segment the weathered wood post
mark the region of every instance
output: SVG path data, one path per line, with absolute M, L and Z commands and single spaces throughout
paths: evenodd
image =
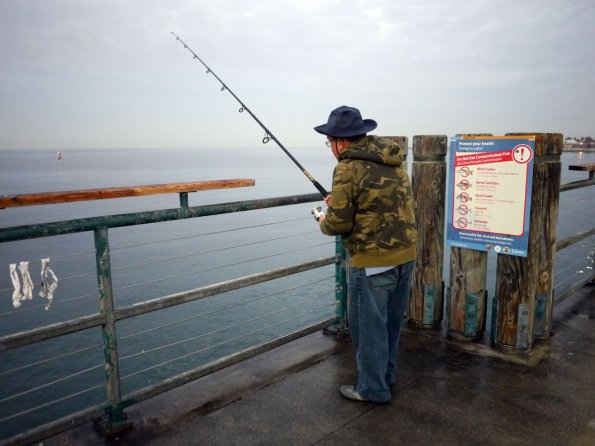
M 512 353 L 528 352 L 532 349 L 534 337 L 539 339 L 549 337 L 551 329 L 551 317 L 553 305 L 553 271 L 556 241 L 561 167 L 560 158 L 563 146 L 563 138 L 561 134 L 553 133 L 535 133 L 535 146 L 528 253 L 527 257 L 498 255 L 497 264 L 496 293 L 494 304 L 493 329 L 492 338 L 495 346 L 504 351 Z M 512 136 L 522 134 L 508 134 Z
M 562 166 L 560 157 L 563 151 L 563 135 L 559 133 L 549 133 L 536 136 L 536 144 L 543 144 L 543 156 L 536 159 L 533 172 L 533 198 L 541 202 L 535 204 L 535 209 L 540 213 L 536 217 L 539 232 L 534 241 L 537 250 L 536 303 L 534 316 L 535 320 L 533 333 L 534 339 L 548 339 L 551 335 L 554 295 L 554 266 L 555 262 L 561 173 Z M 539 194 L 536 194 L 535 183 L 540 185 Z
M 485 329 L 487 298 L 487 287 L 486 283 L 487 273 L 487 261 L 488 255 L 486 251 L 473 250 L 464 248 L 452 247 L 450 251 L 450 268 L 449 285 L 447 296 L 448 336 L 463 341 L 482 339 Z M 461 135 L 456 136 L 482 136 L 489 137 L 493 134 L 485 133 Z
M 413 139 L 413 151 L 412 186 L 415 203 L 417 225 L 418 231 L 417 259 L 412 282 L 411 298 L 409 303 L 408 322 L 411 326 L 419 328 L 439 328 L 443 313 L 443 290 L 444 286 L 442 278 L 443 268 L 445 204 L 446 170 L 446 163 L 445 159 L 448 145 L 448 138 L 444 135 L 416 135 Z
M 462 248 L 452 247 L 450 251 L 450 285 L 447 295 L 448 328 L 447 335 L 458 340 L 479 340 L 484 336 L 487 300 L 486 276 L 487 272 L 487 252 Z

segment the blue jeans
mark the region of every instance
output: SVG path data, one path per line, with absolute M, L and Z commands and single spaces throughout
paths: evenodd
M 376 275 L 366 276 L 365 269 L 351 268 L 349 276 L 349 321 L 352 340 L 355 348 L 358 371 L 356 390 L 367 400 L 385 402 L 391 399 L 390 385 L 394 384 L 396 369 L 396 359 L 403 318 L 409 301 L 411 278 L 415 262 L 412 261 Z

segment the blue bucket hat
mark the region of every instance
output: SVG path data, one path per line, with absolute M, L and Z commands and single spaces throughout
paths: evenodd
M 329 116 L 327 123 L 314 127 L 315 131 L 322 134 L 333 137 L 351 137 L 364 134 L 376 128 L 377 122 L 371 119 L 362 119 L 361 113 L 357 108 L 346 106 L 340 106 L 332 111 Z

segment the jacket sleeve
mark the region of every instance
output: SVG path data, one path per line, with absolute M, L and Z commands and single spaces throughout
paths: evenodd
M 337 164 L 333 174 L 332 199 L 331 204 L 328 208 L 325 219 L 320 226 L 323 233 L 327 235 L 338 235 L 347 236 L 351 231 L 353 227 L 354 215 L 355 210 L 354 203 L 356 199 L 354 195 L 354 190 L 355 184 L 353 176 L 353 171 L 349 165 L 349 162 L 343 161 Z

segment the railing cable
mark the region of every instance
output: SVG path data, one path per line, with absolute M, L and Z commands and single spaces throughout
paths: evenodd
M 86 251 L 75 253 L 68 254 L 60 256 L 51 256 L 51 261 L 56 261 L 74 257 L 77 257 L 85 255 L 95 254 L 95 250 L 90 250 L 92 251 Z M 8 268 L 10 264 L 3 264 L 5 265 L 0 265 L 0 268 Z M 33 260 L 35 261 L 30 261 L 30 263 L 41 263 L 40 260 Z
M 121 377 L 122 380 L 162 366 L 197 354 L 210 349 L 245 337 L 290 321 L 295 320 L 301 317 L 300 315 L 284 320 L 241 335 L 220 342 L 209 346 L 163 362 L 132 373 L 125 376 Z M 316 296 L 308 300 L 313 300 L 334 292 L 334 290 L 320 296 Z
M 270 297 L 274 297 L 284 293 L 292 291 L 333 278 L 333 276 L 330 276 L 308 283 L 295 286 L 295 287 L 284 289 L 272 294 L 268 294 L 249 300 L 219 308 L 186 318 L 166 324 L 124 336 L 120 337 L 121 340 L 130 338 L 149 333 L 154 331 L 197 319 L 224 311 L 256 302 Z
M 47 363 L 57 360 L 66 358 L 66 357 L 92 350 L 97 348 L 101 348 L 103 344 L 97 343 L 99 344 L 92 345 L 85 347 L 69 352 L 56 356 L 31 363 L 8 370 L 0 372 L 0 377 L 24 370 Z
M 233 246 L 211 251 L 201 252 L 185 255 L 160 259 L 143 263 L 135 264 L 112 268 L 112 271 L 122 270 L 136 267 L 140 267 L 163 262 L 196 256 L 203 254 L 241 247 L 289 238 L 296 236 L 305 235 L 320 232 L 316 230 L 293 234 L 282 237 L 264 240 Z M 216 231 L 209 233 L 183 237 L 139 244 L 122 247 L 110 248 L 111 251 L 121 250 L 126 248 L 139 247 L 166 242 L 177 241 L 185 239 L 196 238 L 203 236 L 232 232 L 243 228 L 232 230 L 228 230 Z M 96 271 L 60 278 L 61 283 L 71 280 L 91 276 L 96 276 Z M 0 289 L 0 293 L 12 291 L 12 288 Z M 266 226 L 270 224 L 253 225 L 251 228 Z M 282 223 L 303 220 L 305 219 L 295 219 L 285 221 Z M 30 263 L 40 263 L 40 261 L 34 261 Z
M 67 303 L 78 300 L 91 297 L 99 297 L 99 293 L 95 292 L 68 298 L 56 299 L 52 302 L 52 306 Z M 0 313 L 0 317 L 13 315 L 17 313 L 34 310 L 45 308 L 45 306 L 48 304 L 45 303 L 41 304 L 34 304 L 31 306 L 23 307 L 6 312 Z
M 123 380 L 165 365 L 194 355 L 210 349 L 248 336 L 299 318 L 303 316 L 299 315 L 266 326 L 258 329 L 220 342 L 209 346 L 163 362 L 129 374 L 119 378 Z M 80 391 L 25 410 L 0 419 L 0 423 L 7 421 L 57 403 L 103 387 L 106 385 L 104 383 Z M 315 296 L 299 303 L 253 319 L 254 320 L 277 313 L 322 297 L 335 292 L 333 290 L 318 296 Z M 2 400 L 0 402 L 19 396 L 61 381 L 66 378 L 62 378 L 51 383 L 48 383 Z M 101 365 L 78 372 L 68 377 L 67 378 L 98 368 L 103 368 L 103 363 Z M 253 320 L 249 320 L 244 322 L 245 324 Z M 233 328 L 236 326 L 230 326 L 229 328 Z M 218 330 L 213 333 L 215 333 L 222 330 Z M 127 358 L 133 357 L 129 355 Z
M 222 312 L 234 308 L 247 305 L 268 298 L 273 297 L 327 280 L 333 278 L 333 276 L 329 276 L 307 283 L 303 283 L 293 287 L 284 289 L 274 293 L 261 296 L 253 299 L 222 307 L 193 316 L 138 332 L 133 333 L 119 337 L 120 341 L 138 336 L 193 320 L 206 316 Z M 21 366 L 8 370 L 0 372 L 0 377 L 24 370 L 32 367 L 37 366 L 70 356 L 88 351 L 94 349 L 102 347 L 102 344 L 99 343 L 56 356 Z
M 96 276 L 96 272 L 94 271 L 95 272 L 90 272 L 78 274 L 78 275 L 63 277 L 59 278 L 61 283 L 71 280 L 86 277 L 92 276 Z M 7 289 L 2 289 L 1 288 L 0 293 L 8 292 L 14 290 L 11 288 L 5 288 Z M 40 261 L 34 261 L 29 264 L 34 263 L 32 264 L 40 263 Z M 51 266 L 54 267 L 54 265 Z
M 115 288 L 112 289 L 115 291 L 120 291 L 126 289 L 162 282 L 168 280 L 176 279 L 199 273 L 211 271 L 218 269 L 242 264 L 259 260 L 262 260 L 287 254 L 292 251 L 284 251 L 282 252 L 273 254 L 227 264 L 205 269 L 192 271 L 180 274 L 157 279 L 145 282 L 137 283 Z M 326 243 L 318 243 L 314 245 L 306 246 L 293 251 L 301 251 L 334 243 L 333 241 Z
M 64 401 L 100 388 L 105 388 L 105 384 L 104 383 L 82 390 L 48 402 L 22 411 L 0 419 L 0 423 L 16 418 L 20 416 L 25 415 L 46 407 L 54 405 L 57 403 Z
M 164 243 L 202 237 L 206 236 L 215 235 L 242 230 L 253 229 L 262 227 L 308 220 L 310 219 L 302 217 L 301 218 L 282 220 L 254 225 L 245 226 L 237 228 L 233 228 L 217 231 L 213 231 L 205 233 L 159 240 L 110 248 L 111 251 L 115 251 Z M 51 258 L 53 262 L 64 259 L 85 255 L 94 254 L 95 250 L 91 250 L 54 257 Z M 97 272 L 90 272 L 74 276 L 65 277 L 60 279 L 62 282 L 73 279 L 95 275 Z M 12 291 L 12 288 L 7 288 L 5 289 L 0 289 L 0 293 Z M 30 261 L 31 264 L 42 263 L 38 260 Z M 8 268 L 10 264 L 6 264 L 4 265 L 0 265 L 0 268 Z M 126 267 L 121 267 L 119 269 L 123 269 Z M 170 259 L 166 259 L 163 261 L 170 260 Z M 176 259 L 178 258 L 176 257 L 171 259 Z
M 233 228 L 217 231 L 215 231 L 187 236 L 165 239 L 154 241 L 122 246 L 111 248 L 112 251 L 127 249 L 135 247 L 139 247 L 182 240 L 226 233 L 231 232 L 236 232 L 242 230 L 252 229 L 261 227 L 288 223 L 300 221 L 310 220 L 310 218 L 305 218 L 301 217 L 296 219 L 283 220 L 255 225 L 245 226 L 237 228 Z
M 154 264 L 176 260 L 208 254 L 254 245 L 267 243 L 272 241 L 276 241 L 299 236 L 315 233 L 319 233 L 319 231 L 307 231 L 305 232 L 297 233 L 275 238 L 254 241 L 242 244 L 219 248 L 207 251 L 202 251 L 190 254 L 173 257 L 159 259 L 142 263 L 127 265 L 120 267 L 113 267 L 111 271 L 118 271 L 137 267 L 141 267 Z
M 43 384 L 9 396 L 2 399 L 0 399 L 0 404 L 5 402 L 16 398 L 36 391 L 67 380 L 72 378 L 97 369 L 104 369 L 104 364 L 102 363 L 95 366 L 90 367 L 71 374 Z

